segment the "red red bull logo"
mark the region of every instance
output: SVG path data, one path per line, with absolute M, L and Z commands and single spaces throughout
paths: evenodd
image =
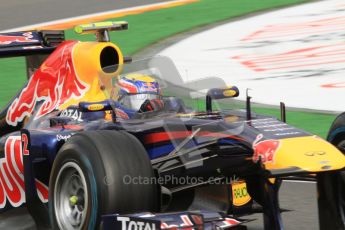
M 79 99 L 86 93 L 89 87 L 86 83 L 82 82 L 78 77 L 75 70 L 72 57 L 73 49 L 76 43 L 75 41 L 67 41 L 58 47 L 52 55 L 51 54 L 42 65 L 33 75 L 30 79 L 27 85 L 21 92 L 18 98 L 14 100 L 8 110 L 6 118 L 7 123 L 14 126 L 23 121 L 26 116 L 30 116 L 35 110 L 35 120 L 53 111 L 63 104 L 72 99 Z M 36 105 L 40 102 L 40 107 Z
M 259 161 L 260 158 L 261 160 L 261 162 L 264 163 L 268 162 L 273 163 L 274 161 L 275 154 L 277 151 L 280 145 L 280 141 L 278 140 L 274 140 L 272 139 L 260 141 L 263 137 L 262 133 L 261 135 L 260 133 L 256 138 L 256 139 L 253 143 L 253 149 L 254 151 L 253 160 L 255 163 Z
M 140 88 L 140 92 L 153 92 L 157 93 L 158 89 L 158 87 L 157 83 L 151 82 L 140 82 L 141 86 Z
M 26 32 L 28 33 L 24 33 L 21 35 L 0 35 L 0 45 L 8 45 L 14 43 L 31 43 L 40 42 L 36 39 L 34 39 L 32 32 Z
M 142 85 L 142 90 L 153 91 L 157 90 L 157 88 L 154 83 L 148 82 L 143 82 Z
M 6 140 L 5 147 L 5 157 L 0 160 L 0 209 L 6 207 L 8 203 L 13 207 L 18 207 L 24 203 L 25 203 L 25 192 L 24 175 L 23 156 L 22 145 L 22 141 L 20 136 L 11 136 Z M 36 182 L 37 192 L 39 197 L 42 202 L 48 202 L 48 188 L 41 182 L 36 179 L 35 184 Z M 24 145 L 25 147 L 25 141 L 28 139 L 23 139 Z

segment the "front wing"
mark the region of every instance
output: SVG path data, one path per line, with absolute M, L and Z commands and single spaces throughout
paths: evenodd
M 231 216 L 216 212 L 206 211 L 185 211 L 187 212 L 165 213 L 154 214 L 152 213 L 146 213 L 122 215 L 115 214 L 102 216 L 102 229 L 107 230 L 152 230 L 185 229 L 192 230 L 192 229 L 215 230 L 229 229 L 234 230 L 243 230 L 248 229 L 243 224 L 244 222 L 248 222 L 248 220 L 243 220 L 235 219 Z

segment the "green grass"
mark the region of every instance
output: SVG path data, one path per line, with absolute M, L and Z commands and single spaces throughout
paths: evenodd
M 336 116 L 335 114 L 313 113 L 286 108 L 286 119 L 289 124 L 302 129 L 316 135 L 326 138 L 329 129 L 332 123 Z M 222 99 L 214 102 L 214 109 L 216 110 L 220 108 L 225 109 L 245 109 L 245 102 L 231 99 Z M 253 112 L 260 114 L 272 116 L 276 117 L 280 119 L 281 114 L 279 108 L 265 108 L 264 105 L 259 105 L 252 102 L 251 107 Z M 198 109 L 205 109 L 205 102 L 198 101 L 200 102 L 196 105 Z
M 11 98 L 15 95 L 25 82 L 26 80 L 25 59 L 23 58 L 6 58 L 0 60 L 0 108 L 6 105 Z
M 307 2 L 307 0 L 200 0 L 200 2 L 185 5 L 174 8 L 168 8 L 137 15 L 132 15 L 120 18 L 115 20 L 124 20 L 129 22 L 129 31 L 119 32 L 113 32 L 111 37 L 115 43 L 119 44 L 125 54 L 132 54 L 162 39 L 191 29 L 245 15 L 251 13 L 260 11 L 289 5 L 298 3 Z M 76 36 L 74 32 L 70 30 L 66 32 L 68 38 L 74 39 L 93 40 L 93 35 L 82 37 Z
M 336 116 L 337 115 L 329 114 L 316 113 L 297 111 L 290 111 L 287 109 L 286 115 L 286 119 L 289 124 L 300 128 L 313 134 L 326 138 L 329 129 L 332 123 Z M 256 108 L 253 110 L 257 113 L 275 116 L 280 118 L 280 110 L 278 109 Z
M 202 0 L 198 2 L 173 8 L 168 8 L 136 15 L 132 15 L 115 19 L 128 21 L 130 28 L 128 31 L 116 32 L 111 33 L 112 41 L 118 44 L 122 49 L 125 55 L 131 55 L 152 44 L 160 40 L 185 31 L 217 22 L 227 20 L 256 12 L 299 3 L 306 2 L 308 0 Z M 25 62 L 23 58 L 11 58 L 1 60 L 0 65 L 0 83 L 0 107 L 4 106 L 17 91 L 25 83 Z M 305 112 L 298 112 L 292 111 L 287 113 L 288 123 L 324 137 L 335 115 L 320 114 Z M 66 30 L 66 39 L 94 40 L 94 35 L 88 35 L 78 36 L 71 30 Z M 260 109 L 256 112 L 279 116 L 279 111 L 276 109 Z

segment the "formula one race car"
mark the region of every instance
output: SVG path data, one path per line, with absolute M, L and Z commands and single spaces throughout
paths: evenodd
M 2 155 L 0 173 L 0 210 L 4 211 L 25 205 L 39 228 L 44 229 L 168 229 L 186 228 L 225 229 L 242 229 L 246 220 L 233 218 L 253 212 L 258 203 L 264 213 L 264 229 L 283 229 L 277 193 L 283 177 L 310 174 L 321 175 L 343 169 L 345 165 L 345 158 L 339 150 L 324 140 L 271 117 L 257 114 L 252 111 L 249 96 L 243 110 L 242 103 L 234 99 L 239 93 L 239 88 L 226 86 L 223 80 L 214 77 L 184 82 L 170 59 L 162 56 L 135 61 L 123 57 L 121 49 L 109 41 L 109 31 L 127 29 L 127 22 L 109 22 L 76 26 L 77 33 L 96 33 L 98 42 L 63 41 L 63 33 L 49 31 L 2 34 L 0 56 L 27 56 L 29 81 L 0 113 L 0 151 Z M 333 221 L 333 216 L 320 216 L 328 222 Z M 328 180 L 319 179 L 320 186 Z

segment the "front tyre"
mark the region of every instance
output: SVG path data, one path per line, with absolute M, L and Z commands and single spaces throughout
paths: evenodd
M 49 212 L 53 229 L 97 229 L 100 224 L 101 215 L 115 213 L 129 213 L 145 211 L 156 211 L 158 195 L 156 185 L 145 183 L 129 183 L 128 179 L 140 177 L 145 178 L 153 178 L 154 175 L 149 158 L 143 146 L 134 136 L 122 131 L 92 131 L 73 135 L 60 149 L 54 162 L 50 178 L 49 189 Z
M 320 230 L 336 229 L 337 230 L 345 230 L 345 171 L 336 171 L 332 172 L 319 173 L 317 176 L 318 202 L 318 203 Z M 337 148 L 345 154 L 345 140 L 341 140 L 336 144 Z

